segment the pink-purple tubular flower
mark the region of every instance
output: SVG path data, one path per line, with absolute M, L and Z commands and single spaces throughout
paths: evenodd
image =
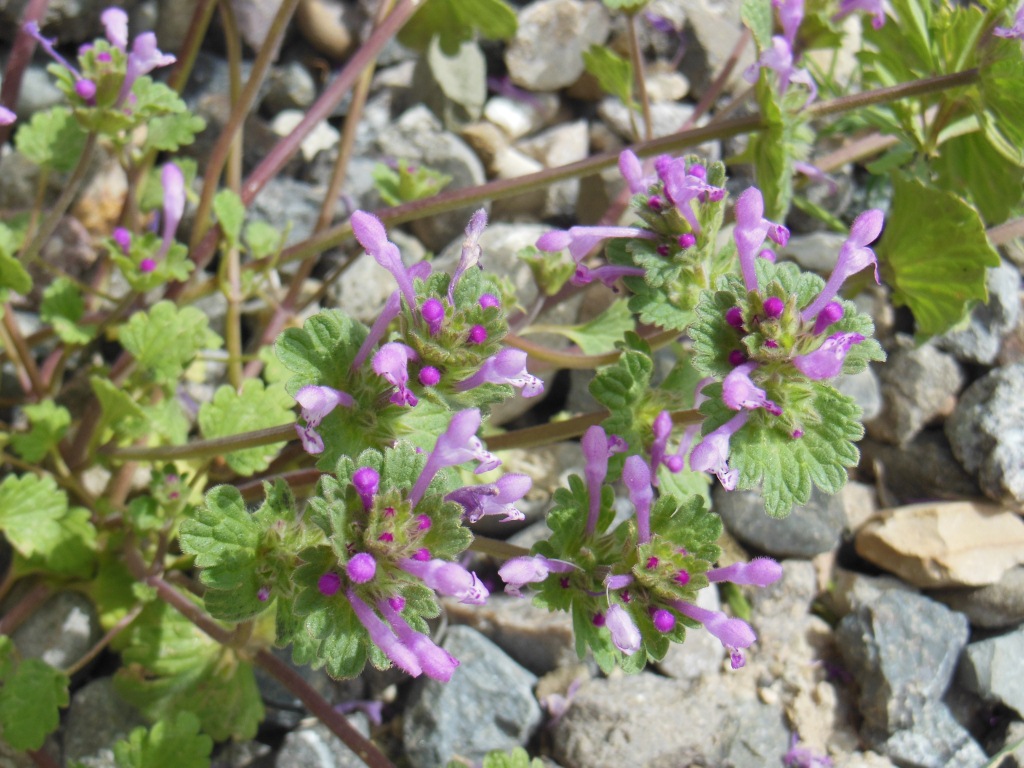
M 626 485 L 629 497 L 635 509 L 638 531 L 638 544 L 647 544 L 651 539 L 650 514 L 653 501 L 653 490 L 651 484 L 651 473 L 650 468 L 640 455 L 630 455 L 625 461 L 622 475 L 623 483 Z
M 633 619 L 625 609 L 618 604 L 611 604 L 605 617 L 605 624 L 611 635 L 613 644 L 622 652 L 627 655 L 631 655 L 640 649 L 642 642 L 642 637 Z
M 819 294 L 801 313 L 801 320 L 810 321 L 835 298 L 845 280 L 868 266 L 874 266 L 875 281 L 879 282 L 877 259 L 874 251 L 867 246 L 878 238 L 884 222 L 884 215 L 881 210 L 871 209 L 860 214 L 852 223 L 850 235 L 841 247 L 836 265 L 825 286 Z
M 791 48 L 794 44 L 798 30 L 804 16 L 804 0 L 772 0 L 772 6 L 778 10 L 779 19 L 783 30 L 783 37 Z
M 584 474 L 588 488 L 589 508 L 586 530 L 589 535 L 595 532 L 600 511 L 603 483 L 607 475 L 608 461 L 610 454 L 610 445 L 605 430 L 597 425 L 589 427 L 581 440 L 581 447 L 585 461 Z
M 765 587 L 776 582 L 782 575 L 781 565 L 773 559 L 765 557 L 757 557 L 747 563 L 737 562 L 729 566 L 711 569 L 704 574 L 712 582 L 729 582 L 739 585 Z
M 817 380 L 833 378 L 841 373 L 846 356 L 851 346 L 865 340 L 864 336 L 857 333 L 847 332 L 833 334 L 816 350 L 808 354 L 796 357 L 792 361 L 795 367 L 811 379 Z
M 413 629 L 389 601 L 381 600 L 376 604 L 381 613 L 391 626 L 400 641 L 413 652 L 427 677 L 447 683 L 460 663 L 452 655 L 438 646 L 427 636 Z
M 353 555 L 346 565 L 346 573 L 353 584 L 362 584 L 371 581 L 375 575 L 376 571 L 376 561 L 373 556 L 368 553 L 358 553 Z
M 449 304 L 454 307 L 454 292 L 458 282 L 466 270 L 477 265 L 482 252 L 479 240 L 487 224 L 487 214 L 485 209 L 478 209 L 472 216 L 465 230 L 465 238 L 462 245 L 460 260 L 449 284 L 448 293 Z
M 374 356 L 372 363 L 373 370 L 397 389 L 389 399 L 393 404 L 412 407 L 418 405 L 418 399 L 415 395 L 406 385 L 409 379 L 408 372 L 408 361 L 418 359 L 416 352 L 410 347 L 398 342 L 389 342 L 381 347 Z
M 480 462 L 475 472 L 479 474 L 500 466 L 501 462 L 492 454 L 486 451 L 476 434 L 481 422 L 481 415 L 477 408 L 463 410 L 453 414 L 447 430 L 438 439 L 408 498 L 413 507 L 419 502 L 433 478 L 444 467 L 455 466 L 473 460 Z
M 701 441 L 693 450 L 690 457 L 690 466 L 693 471 L 710 471 L 716 475 L 724 488 L 729 491 L 734 490 L 738 482 L 738 471 L 728 466 L 729 444 L 731 436 L 745 424 L 749 416 L 748 410 L 744 410 L 724 424 L 703 437 Z
M 128 43 L 128 15 L 122 8 L 112 7 L 102 11 L 100 19 L 105 28 L 105 35 L 107 39 L 114 47 L 126 52 Z
M 351 215 L 351 223 L 355 237 L 366 251 L 383 267 L 393 275 L 405 300 L 411 309 L 417 306 L 412 277 L 403 262 L 398 247 L 389 241 L 383 224 L 371 214 L 358 210 Z
M 1014 22 L 1011 27 L 995 27 L 992 32 L 995 36 L 1012 39 L 1024 40 L 1024 3 L 1016 12 Z
M 881 28 L 885 23 L 886 18 L 883 0 L 841 0 L 839 9 L 832 19 L 834 21 L 838 21 L 856 11 L 862 11 L 870 15 L 872 25 L 876 30 Z
M 539 250 L 553 252 L 567 249 L 575 262 L 581 261 L 585 256 L 605 239 L 614 238 L 633 238 L 656 239 L 656 235 L 648 230 L 632 227 L 604 226 L 575 226 L 566 231 L 562 230 L 549 232 L 539 237 L 535 245 Z
M 729 618 L 723 613 L 702 608 L 681 600 L 673 600 L 670 604 L 684 615 L 703 624 L 707 631 L 722 642 L 723 646 L 730 652 L 732 669 L 737 669 L 743 666 L 745 661 L 740 649 L 747 648 L 755 642 L 756 636 L 750 626 L 744 621 L 738 618 Z
M 162 243 L 156 257 L 159 260 L 166 256 L 174 240 L 174 236 L 184 214 L 186 199 L 185 180 L 181 169 L 174 163 L 169 162 L 164 165 L 161 174 L 161 180 L 164 196 L 163 204 Z
M 372 506 L 374 497 L 379 489 L 379 473 L 371 467 L 359 467 L 353 474 L 352 481 L 354 487 L 359 495 L 365 510 L 369 510 Z
M 736 222 L 734 233 L 744 283 L 747 291 L 756 291 L 758 287 L 754 261 L 766 237 L 781 245 L 785 245 L 789 238 L 789 231 L 783 226 L 770 222 L 763 218 L 764 206 L 762 194 L 756 187 L 750 187 L 740 195 L 735 206 Z
M 505 562 L 499 570 L 497 575 L 506 583 L 505 593 L 518 597 L 521 596 L 521 588 L 526 584 L 543 582 L 550 573 L 567 573 L 574 570 L 575 566 L 564 561 L 550 559 L 540 555 L 524 556 L 513 558 Z
M 423 581 L 425 585 L 441 594 L 458 598 L 462 603 L 483 605 L 489 595 L 487 588 L 480 582 L 475 573 L 470 572 L 456 563 L 438 559 L 432 559 L 424 561 L 410 558 L 402 558 L 397 563 L 401 569 Z
M 301 409 L 301 415 L 306 423 L 305 427 L 294 425 L 305 450 L 311 454 L 323 453 L 324 443 L 316 429 L 327 415 L 340 405 L 350 407 L 354 405 L 354 399 L 346 393 L 328 386 L 308 385 L 296 392 L 295 398 Z
M 754 362 L 747 362 L 736 367 L 723 379 L 722 400 L 732 410 L 750 410 L 758 408 L 763 408 L 776 415 L 781 412 L 777 405 L 768 399 L 765 391 L 754 384 L 750 378 L 750 373 L 759 366 Z
M 11 125 L 17 118 L 16 114 L 6 107 L 0 106 L 0 125 Z
M 459 503 L 464 509 L 467 522 L 474 523 L 483 517 L 490 515 L 503 516 L 500 522 L 522 521 L 526 516 L 513 505 L 525 496 L 532 486 L 532 481 L 528 476 L 519 474 L 505 474 L 494 483 L 476 486 L 469 486 L 458 489 L 448 494 L 446 500 Z
M 393 631 L 376 613 L 372 608 L 356 595 L 352 589 L 348 589 L 346 595 L 356 616 L 367 631 L 371 641 L 380 649 L 391 662 L 411 676 L 417 677 L 424 671 L 414 651 L 402 642 Z
M 512 348 L 505 348 L 484 361 L 477 372 L 457 384 L 455 388 L 459 391 L 467 391 L 485 383 L 500 384 L 508 384 L 521 389 L 523 397 L 532 397 L 542 393 L 544 385 L 539 378 L 528 373 L 526 368 L 527 352 Z

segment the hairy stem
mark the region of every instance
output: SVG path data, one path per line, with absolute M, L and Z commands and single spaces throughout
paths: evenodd
M 119 460 L 152 461 L 166 461 L 184 459 L 212 457 L 248 448 L 289 441 L 297 439 L 293 424 L 283 425 L 225 437 L 194 441 L 185 445 L 148 447 L 134 446 L 101 449 L 101 453 L 108 458 Z
M 472 551 L 505 560 L 530 554 L 529 549 L 514 545 L 507 542 L 480 535 L 474 533 L 474 538 L 468 549 Z

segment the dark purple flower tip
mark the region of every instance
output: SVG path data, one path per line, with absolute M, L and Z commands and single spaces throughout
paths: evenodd
M 112 61 L 112 57 L 110 53 L 106 51 L 102 51 L 95 56 L 97 61 L 105 63 Z
M 156 261 L 153 259 L 148 257 L 141 260 L 139 267 L 140 272 L 147 273 L 153 272 L 156 268 Z
M 656 250 L 659 255 L 663 257 L 667 257 L 671 254 L 671 250 L 669 246 L 664 244 L 660 244 L 662 245 L 657 246 Z
M 394 541 L 394 535 L 390 532 L 385 532 L 380 534 L 377 538 L 378 541 L 386 543 L 390 543 Z
M 690 233 L 685 233 L 679 236 L 678 241 L 679 246 L 684 249 L 687 249 L 695 245 L 696 239 L 694 235 Z
M 743 323 L 742 310 L 738 307 L 734 306 L 727 310 L 725 314 L 725 321 L 731 326 L 735 328 L 743 328 Z
M 383 512 L 383 516 L 387 518 L 393 518 L 396 513 L 393 507 L 386 507 Z
M 559 584 L 562 589 L 568 589 L 570 585 L 570 577 L 561 577 L 559 580 Z
M 765 248 L 758 253 L 758 257 L 766 260 L 771 263 L 776 263 L 776 254 L 773 250 L 769 248 Z
M 684 469 L 685 463 L 682 457 L 678 455 L 672 455 L 662 461 L 670 472 L 674 473 L 678 473 Z
M 821 309 L 816 318 L 813 333 L 816 335 L 820 334 L 833 324 L 843 317 L 844 313 L 842 306 L 839 302 L 830 302 Z
M 429 298 L 423 304 L 421 308 L 421 315 L 428 325 L 431 335 L 435 336 L 440 330 L 444 320 L 445 314 L 444 306 L 440 300 L 436 298 Z
M 488 336 L 486 328 L 481 325 L 474 325 L 470 330 L 468 336 L 469 342 L 475 344 L 481 344 L 487 340 Z
M 479 305 L 483 308 L 496 307 L 500 307 L 500 301 L 495 295 L 488 293 L 483 293 L 478 300 Z
M 599 612 L 592 617 L 592 624 L 597 627 L 602 627 L 606 624 L 606 619 L 603 613 Z
M 647 560 L 645 564 L 646 569 L 651 570 L 657 567 L 659 563 L 659 559 L 654 556 L 650 556 Z
M 128 253 L 131 245 L 131 234 L 125 227 L 116 227 L 113 231 L 111 236 L 124 253 Z
M 785 309 L 785 304 L 782 299 L 773 296 L 765 300 L 763 304 L 766 317 L 772 319 L 780 317 Z
M 74 87 L 77 95 L 87 102 L 91 103 L 95 96 L 97 88 L 96 84 L 90 80 L 86 79 L 81 79 L 76 81 Z
M 797 428 L 792 431 L 791 436 L 792 439 L 798 439 L 802 437 L 804 433 L 801 429 Z
M 379 488 L 379 473 L 371 467 L 361 467 L 354 472 L 352 479 L 353 484 L 363 503 L 365 509 L 369 509 L 372 505 L 372 501 Z
M 429 530 L 432 524 L 431 518 L 428 515 L 423 514 L 416 516 L 417 526 L 417 530 L 422 531 Z
M 413 555 L 413 559 L 421 562 L 425 562 L 431 560 L 431 554 L 428 548 L 419 548 Z
M 688 174 L 695 177 L 706 181 L 707 175 L 705 167 L 701 164 L 697 163 L 690 167 L 687 171 Z
M 317 586 L 320 593 L 327 597 L 332 596 L 338 592 L 341 586 L 341 579 L 339 575 L 332 572 L 323 574 L 319 579 Z
M 664 609 L 656 609 L 652 615 L 652 620 L 655 627 L 660 633 L 668 633 L 674 629 L 676 621 L 675 616 L 670 612 Z
M 430 366 L 426 366 L 421 369 L 418 375 L 418 379 L 423 386 L 433 387 L 437 385 L 441 378 L 441 373 L 436 367 Z
M 771 349 L 775 349 L 779 346 L 777 341 L 773 339 L 766 339 L 764 343 L 764 347 Z
M 745 658 L 742 652 L 736 648 L 730 648 L 730 665 L 733 670 L 741 669 L 745 664 Z
M 747 360 L 746 354 L 742 351 L 737 349 L 730 352 L 728 356 L 728 360 L 729 364 L 735 367 L 744 364 Z
M 374 577 L 376 570 L 376 561 L 373 556 L 368 553 L 357 553 L 347 563 L 346 570 L 350 580 L 356 584 L 360 584 L 368 582 Z
M 676 575 L 674 579 L 677 583 L 683 586 L 687 585 L 690 581 L 691 578 L 689 572 L 682 568 Z
M 257 599 L 261 602 L 268 602 L 270 595 L 270 587 L 264 586 L 258 590 L 257 595 Z
M 656 195 L 649 196 L 647 203 L 648 207 L 655 211 L 660 211 L 663 207 L 663 202 L 660 197 Z
M 406 601 L 402 596 L 392 596 L 387 599 L 388 605 L 394 610 L 400 614 L 404 609 Z

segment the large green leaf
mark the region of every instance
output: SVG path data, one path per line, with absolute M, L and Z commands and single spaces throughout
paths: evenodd
M 476 32 L 486 39 L 508 39 L 515 34 L 517 24 L 515 11 L 502 0 L 427 0 L 400 32 L 398 38 L 403 45 L 419 50 L 425 50 L 433 37 L 437 34 L 442 49 L 449 55 L 453 55 L 462 43 L 472 40 Z
M 294 401 L 285 391 L 283 385 L 272 385 L 265 387 L 260 379 L 249 379 L 244 382 L 240 392 L 227 384 L 217 389 L 212 400 L 201 405 L 198 415 L 198 422 L 203 436 L 210 439 L 229 436 L 291 423 L 294 419 L 292 412 Z M 224 456 L 226 463 L 237 473 L 247 476 L 266 469 L 285 443 L 279 442 L 231 452 Z
M 70 681 L 66 675 L 38 659 L 27 659 L 15 665 L 13 661 L 13 643 L 5 636 L 0 636 L 0 655 L 3 659 L 3 679 L 0 688 L 0 734 L 5 742 L 16 750 L 36 750 L 42 747 L 47 735 L 55 730 L 59 723 L 59 708 L 66 707 L 69 702 L 68 686 Z
M 877 249 L 886 280 L 892 286 L 894 302 L 910 307 L 916 320 L 918 337 L 924 338 L 944 332 L 960 321 L 974 302 L 987 300 L 986 268 L 1000 265 L 999 256 L 988 241 L 983 224 L 976 210 L 956 195 L 929 186 L 913 178 L 897 174 L 894 178 L 894 200 L 882 240 Z

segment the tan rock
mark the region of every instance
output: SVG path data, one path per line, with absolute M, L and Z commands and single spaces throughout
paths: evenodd
M 862 527 L 855 540 L 856 551 L 863 557 L 908 582 L 920 587 L 957 586 L 981 586 L 995 583 L 1010 568 L 1024 562 L 1024 522 L 1014 513 L 994 505 L 969 502 L 930 502 L 885 510 Z

